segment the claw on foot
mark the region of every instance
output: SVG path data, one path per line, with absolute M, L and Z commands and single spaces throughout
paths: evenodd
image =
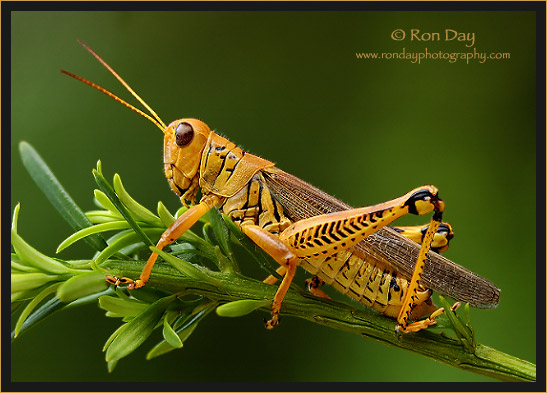
M 274 314 L 273 316 L 272 314 L 272 319 L 268 320 L 264 319 L 266 329 L 270 330 L 272 329 L 279 324 L 280 319 L 278 315 L 279 314 Z
M 430 326 L 437 324 L 437 322 L 435 318 L 444 313 L 444 308 L 439 308 L 433 312 L 430 316 L 425 319 L 418 321 L 412 323 L 406 326 L 401 325 L 396 325 L 395 330 L 398 334 L 399 332 L 406 333 L 417 332 Z M 454 306 L 450 309 L 454 308 Z
M 134 280 L 130 278 L 124 277 L 119 277 L 108 275 L 104 278 L 108 283 L 112 284 L 117 287 L 120 286 L 126 286 L 127 289 L 136 289 L 140 288 L 144 286 L 144 282 L 142 280 L 138 279 L 139 280 Z

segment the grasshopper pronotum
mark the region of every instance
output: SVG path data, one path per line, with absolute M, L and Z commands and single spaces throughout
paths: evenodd
M 104 60 L 85 44 L 80 43 L 103 64 L 150 113 L 146 114 L 98 85 L 67 71 L 62 72 L 99 90 L 148 119 L 164 132 L 164 168 L 169 184 L 184 204 L 193 203 L 162 235 L 156 246 L 160 250 L 175 241 L 211 208 L 216 207 L 231 218 L 247 236 L 281 264 L 277 271 L 283 278 L 273 300 L 272 317 L 265 325 L 269 329 L 278 324 L 282 301 L 294 276 L 297 265 L 315 275 L 306 281 L 310 291 L 319 296 L 326 296 L 317 286 L 327 283 L 361 303 L 397 320 L 396 330 L 404 332 L 418 331 L 436 323 L 435 318 L 444 311 L 435 307 L 431 299 L 432 289 L 479 308 L 491 308 L 498 305 L 500 290 L 487 280 L 430 250 L 445 251 L 453 235 L 451 226 L 441 222 L 444 206 L 436 187 L 429 185 L 419 187 L 398 198 L 380 204 L 355 209 L 301 180 L 277 168 L 273 162 L 245 152 L 233 143 L 214 132 L 202 121 L 189 118 L 177 120 L 167 126 L 158 116 Z M 124 284 L 130 289 L 140 288 L 146 284 L 158 255 L 152 252 L 138 280 L 108 276 L 106 280 L 116 285 Z M 391 222 L 406 214 L 424 215 L 433 212 L 430 224 L 424 227 L 387 227 Z M 264 281 L 273 285 L 277 280 L 271 275 Z M 197 190 L 201 189 L 202 199 L 196 204 Z

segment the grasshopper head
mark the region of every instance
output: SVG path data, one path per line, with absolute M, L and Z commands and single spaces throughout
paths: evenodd
M 211 131 L 207 125 L 201 121 L 196 119 L 181 119 L 173 122 L 164 130 L 164 168 L 166 177 L 172 190 L 181 197 L 181 201 L 186 205 L 186 201 L 195 202 L 195 198 L 197 193 L 199 182 L 199 175 L 198 171 L 200 164 L 202 153 Z
M 166 176 L 173 191 L 180 196 L 183 204 L 187 206 L 186 201 L 195 201 L 199 183 L 198 169 L 200 165 L 201 155 L 211 131 L 206 124 L 196 119 L 182 119 L 172 122 L 168 127 L 150 106 L 94 51 L 84 43 L 79 41 L 81 45 L 93 55 L 150 113 L 148 114 L 130 104 L 104 88 L 73 73 L 63 70 L 61 72 L 78 80 L 98 90 L 147 119 L 158 127 L 164 134 L 164 167 Z

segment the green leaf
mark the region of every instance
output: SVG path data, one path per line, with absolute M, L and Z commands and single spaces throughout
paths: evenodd
M 451 311 L 451 307 L 444 297 L 439 295 L 439 299 L 441 303 L 445 310 L 445 314 L 453 325 L 453 329 L 456 334 L 460 340 L 465 350 L 469 353 L 475 353 L 475 345 L 474 338 L 471 331 L 467 328 L 464 325 L 460 319 L 455 312 Z
M 121 215 L 116 208 L 108 198 L 105 193 L 99 190 L 95 189 L 94 192 L 95 199 L 100 206 L 109 211 L 113 214 L 121 218 L 123 217 Z
M 180 348 L 183 346 L 183 342 L 177 334 L 173 329 L 166 318 L 164 318 L 163 325 L 163 336 L 166 342 L 170 345 L 175 348 Z
M 11 302 L 24 301 L 30 300 L 34 298 L 43 288 L 39 287 L 31 289 L 15 292 L 10 293 Z
M 118 360 L 114 360 L 114 361 L 107 362 L 107 369 L 109 373 L 112 373 L 116 366 L 118 362 Z
M 174 256 L 156 248 L 157 247 L 149 247 L 154 252 L 155 252 L 176 269 L 184 275 L 191 277 L 197 280 L 204 281 L 209 281 L 212 279 L 204 273 L 196 266 L 180 259 Z
M 107 295 L 113 294 L 114 292 L 113 288 L 108 287 L 108 288 L 101 292 L 92 294 L 84 297 L 79 298 L 67 304 L 64 304 L 64 309 L 68 309 L 81 306 L 82 305 L 92 304 L 96 304 L 98 299 L 102 296 Z
M 133 244 L 138 243 L 142 240 L 142 237 L 137 234 L 133 232 L 127 231 L 120 235 L 117 240 L 108 245 L 96 258 L 95 260 L 97 264 L 100 264 L 120 250 L 124 248 Z M 144 230 L 149 234 L 159 236 L 163 233 L 163 229 L 159 228 L 152 228 Z
M 112 342 L 120 333 L 122 331 L 127 327 L 128 323 L 124 323 L 115 330 L 110 336 L 105 343 L 103 347 L 102 352 L 104 352 L 108 349 Z
M 216 311 L 217 315 L 224 317 L 238 317 L 249 314 L 251 312 L 263 307 L 271 306 L 272 302 L 271 300 L 256 300 L 246 299 L 242 300 L 230 302 L 217 307 Z
M 123 186 L 120 176 L 116 173 L 114 176 L 113 183 L 114 189 L 117 195 L 120 200 L 134 216 L 143 221 L 155 225 L 162 225 L 161 220 L 157 217 L 149 210 L 134 200 L 127 192 Z
M 19 257 L 29 265 L 44 271 L 52 273 L 60 274 L 74 272 L 78 270 L 72 269 L 57 261 L 41 253 L 27 243 L 16 233 L 14 229 L 11 229 L 11 242 Z
M 266 252 L 261 249 L 246 236 L 227 216 L 223 216 L 226 225 L 230 231 L 238 241 L 241 245 L 258 264 L 264 270 L 278 279 L 282 278 L 275 270 L 274 266 L 278 265 Z
M 33 313 L 27 318 L 20 328 L 18 336 L 19 336 L 25 331 L 34 326 L 39 322 L 48 316 L 52 314 L 66 305 L 55 297 L 54 297 L 49 300 L 43 304 Z M 12 340 L 14 337 L 14 330 L 11 334 Z
M 165 296 L 165 293 L 155 288 L 150 285 L 146 285 L 146 286 L 137 290 L 131 290 L 131 296 L 136 299 L 142 302 L 149 304 L 153 303 Z
M 12 272 L 21 272 L 19 273 L 28 272 L 26 273 L 35 272 L 40 272 L 38 269 L 19 263 L 13 260 L 11 262 L 11 268 Z
M 63 241 L 57 248 L 56 253 L 60 252 L 74 243 L 79 240 L 94 233 L 107 232 L 105 231 L 118 230 L 125 229 L 130 227 L 126 221 L 115 221 L 106 223 L 94 225 L 76 232 Z
M 99 304 L 100 308 L 113 313 L 117 314 L 121 316 L 136 316 L 149 306 L 148 304 L 137 300 L 129 299 L 122 299 L 118 297 L 108 296 L 101 296 L 99 299 Z
M 108 283 L 105 280 L 103 272 L 87 272 L 76 275 L 63 283 L 59 288 L 57 292 L 57 297 L 62 301 L 66 303 L 94 294 L 104 291 L 108 287 Z
M 231 247 L 230 234 L 229 230 L 224 220 L 217 207 L 208 211 L 209 220 L 216 238 L 221 249 L 224 255 L 227 256 L 231 263 L 232 267 L 237 269 L 237 265 L 235 263 L 235 258 Z
M 94 210 L 92 211 L 88 211 L 85 213 L 88 218 L 92 224 L 106 223 L 107 222 L 118 221 L 122 218 L 121 214 L 115 214 L 109 211 L 105 210 Z
M 153 331 L 156 325 L 160 320 L 169 304 L 175 299 L 174 295 L 160 299 L 140 313 L 133 319 L 126 326 L 113 340 L 106 350 L 106 361 L 109 362 L 120 359 L 128 355 L 141 345 Z
M 91 226 L 90 222 L 82 211 L 62 186 L 47 165 L 33 147 L 26 142 L 22 141 L 19 146 L 22 162 L 32 178 L 51 203 L 61 215 L 70 225 L 75 230 L 79 230 Z M 106 241 L 99 235 L 94 235 L 85 240 L 89 245 L 99 251 L 106 247 Z
M 102 173 L 102 167 L 99 160 L 96 170 L 94 168 L 92 172 L 97 184 L 102 191 L 106 194 L 109 199 L 114 205 L 133 229 L 141 238 L 144 243 L 149 245 L 153 245 L 153 243 L 136 222 L 126 207 L 122 204 L 111 185 L 107 181 L 104 177 Z
M 179 329 L 177 329 L 177 334 L 182 342 L 184 343 L 190 336 L 197 327 L 199 321 L 203 318 L 196 318 L 194 323 L 193 319 L 192 322 L 187 324 L 183 327 Z
M 209 305 L 204 309 L 194 315 L 182 315 L 174 324 L 177 334 L 181 342 L 184 343 L 198 326 L 198 324 L 214 307 L 213 305 Z M 167 341 L 163 340 L 151 349 L 146 355 L 146 359 L 149 360 L 176 349 L 171 345 Z
M 178 348 L 173 346 L 164 340 L 159 343 L 155 346 L 147 353 L 146 358 L 148 360 L 152 359 L 159 356 Z M 196 324 L 186 327 L 177 334 L 182 344 L 185 342 L 197 327 L 198 325 L 196 322 Z
M 42 286 L 52 281 L 60 280 L 63 276 L 55 275 L 50 275 L 43 273 L 25 273 L 21 274 L 11 274 L 11 292 L 13 293 L 41 287 Z
M 175 220 L 175 217 L 171 215 L 171 214 L 162 202 L 160 201 L 158 204 L 157 209 L 158 215 L 160 218 L 163 224 L 167 227 L 171 225 Z
M 12 230 L 14 230 L 17 234 L 17 229 L 18 217 L 20 209 L 20 203 L 19 203 L 15 206 L 12 221 Z
M 61 283 L 55 283 L 46 288 L 39 293 L 25 308 L 20 315 L 17 321 L 14 331 L 14 339 L 18 336 L 24 323 L 28 317 L 32 312 L 45 298 L 51 294 L 55 293 L 55 292 Z

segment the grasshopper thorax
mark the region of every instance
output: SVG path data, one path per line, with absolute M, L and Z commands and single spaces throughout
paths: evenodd
M 172 190 L 180 197 L 182 202 L 186 205 L 186 201 L 195 202 L 195 198 L 198 190 L 199 182 L 199 170 L 202 153 L 204 149 L 211 132 L 210 128 L 202 121 L 195 119 L 181 119 L 173 122 L 164 130 L 164 168 L 166 177 Z

